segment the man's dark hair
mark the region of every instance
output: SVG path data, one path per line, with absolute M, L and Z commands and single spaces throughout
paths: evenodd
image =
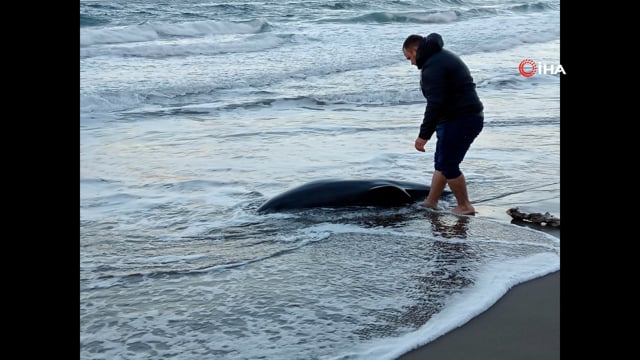
M 420 42 L 423 38 L 423 36 L 414 34 L 407 37 L 403 44 L 403 50 L 411 48 L 415 46 L 418 46 Z

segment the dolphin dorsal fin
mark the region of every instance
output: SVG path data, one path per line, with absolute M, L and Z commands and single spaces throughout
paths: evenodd
M 405 189 L 392 185 L 381 185 L 372 187 L 366 194 L 365 202 L 368 204 L 380 206 L 394 206 L 409 203 L 413 201 L 411 196 Z

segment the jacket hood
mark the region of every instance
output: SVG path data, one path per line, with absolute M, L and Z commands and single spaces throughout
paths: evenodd
M 438 52 L 443 48 L 444 42 L 441 36 L 437 33 L 432 33 L 422 39 L 418 47 L 416 55 L 416 64 L 418 69 L 422 69 L 424 64 L 429 57 Z

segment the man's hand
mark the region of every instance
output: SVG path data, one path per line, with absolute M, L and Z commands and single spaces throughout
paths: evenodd
M 425 152 L 425 148 L 424 148 L 428 140 L 417 137 L 414 145 L 417 151 Z

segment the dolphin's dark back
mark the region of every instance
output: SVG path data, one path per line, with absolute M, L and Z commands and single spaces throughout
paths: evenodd
M 294 209 L 299 209 L 319 207 L 368 206 L 398 206 L 424 199 L 429 192 L 430 186 L 409 182 L 377 179 L 371 180 L 345 180 L 327 179 L 315 181 L 296 187 L 274 197 L 266 202 L 259 208 L 257 212 L 270 212 Z

